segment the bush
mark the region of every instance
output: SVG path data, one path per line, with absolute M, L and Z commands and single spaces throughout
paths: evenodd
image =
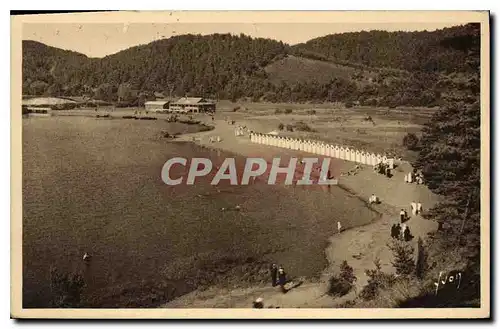
M 409 150 L 418 150 L 419 140 L 419 138 L 413 133 L 407 133 L 403 138 L 403 146 L 404 146 Z
M 330 278 L 329 283 L 328 294 L 332 296 L 336 296 L 338 297 L 346 295 L 352 288 L 353 284 L 356 280 L 356 278 L 354 275 L 352 267 L 348 265 L 347 261 L 343 261 L 340 267 L 340 275 L 338 276 L 335 275 Z
M 366 273 L 369 278 L 368 283 L 363 289 L 360 293 L 360 297 L 365 300 L 371 300 L 375 298 L 379 293 L 381 289 L 389 288 L 394 285 L 395 281 L 396 281 L 394 276 L 390 274 L 384 273 L 381 270 L 380 260 L 378 259 L 374 260 L 375 269 L 371 270 L 367 270 Z
M 294 130 L 294 129 L 293 125 L 287 124 L 286 126 L 286 130 L 290 132 L 293 132 Z
M 276 109 L 275 112 L 275 114 L 283 114 L 284 112 L 280 109 Z
M 295 129 L 298 131 L 310 132 L 314 132 L 315 130 L 313 129 L 305 123 L 301 121 L 300 121 L 295 124 Z
M 240 108 L 240 106 L 235 106 L 237 107 L 234 107 L 232 111 L 235 112 L 237 112 Z
M 278 126 L 278 128 L 281 132 L 284 128 L 284 127 L 283 123 L 280 123 Z
M 415 264 L 413 256 L 414 254 L 414 249 L 410 245 L 403 242 L 394 240 L 389 245 L 389 247 L 393 253 L 394 261 L 393 259 L 392 264 L 395 268 L 397 274 L 402 275 L 409 275 L 414 273 L 415 268 Z
M 345 103 L 345 107 L 348 108 L 352 108 L 354 104 L 352 103 L 354 102 L 348 101 Z
M 284 113 L 287 114 L 291 114 L 292 113 L 292 109 L 288 108 L 284 110 Z
M 314 110 L 309 110 L 308 109 L 307 114 L 311 115 L 315 115 L 316 114 L 316 110 L 312 109 Z
M 348 282 L 335 275 L 330 278 L 329 283 L 329 287 L 327 293 L 331 296 L 340 297 L 345 295 L 352 289 L 352 285 Z

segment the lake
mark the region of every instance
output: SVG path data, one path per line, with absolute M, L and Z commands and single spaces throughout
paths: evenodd
M 347 228 L 368 223 L 378 216 L 360 200 L 335 186 L 328 194 L 321 190 L 260 184 L 245 186 L 211 186 L 209 180 L 197 180 L 195 185 L 166 186 L 161 179 L 161 167 L 171 157 L 209 157 L 220 164 L 228 154 L 187 143 L 172 142 L 160 137 L 162 131 L 187 133 L 196 131 L 196 127 L 161 120 L 151 121 L 54 116 L 47 118 L 23 118 L 23 307 L 51 307 L 54 293 L 51 289 L 51 267 L 62 273 L 80 273 L 86 281 L 79 307 L 154 307 L 194 289 L 216 284 L 225 286 L 255 284 L 268 280 L 267 269 L 271 261 L 282 264 L 290 275 L 312 277 L 319 275 L 326 265 L 324 253 L 328 237 L 334 234 L 338 219 Z M 186 169 L 175 165 L 174 176 L 184 174 Z M 85 251 L 93 257 L 88 264 L 81 259 Z M 241 210 L 232 210 L 238 205 Z

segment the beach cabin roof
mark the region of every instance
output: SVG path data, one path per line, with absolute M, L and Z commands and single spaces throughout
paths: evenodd
M 49 106 L 62 104 L 71 103 L 77 103 L 73 100 L 64 98 L 48 97 L 39 97 L 35 98 L 27 99 L 22 100 L 22 105 L 31 106 Z
M 155 105 L 162 106 L 169 103 L 169 101 L 165 101 L 163 100 L 161 101 L 157 100 L 155 101 L 148 101 L 143 104 L 148 105 Z
M 207 101 L 206 99 L 198 97 L 183 97 L 174 102 L 174 104 L 186 105 L 190 105 L 199 104 L 208 103 L 212 104 L 214 102 Z

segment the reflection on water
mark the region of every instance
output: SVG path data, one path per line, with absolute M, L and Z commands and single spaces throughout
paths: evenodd
M 294 275 L 316 275 L 325 265 L 323 250 L 327 238 L 334 230 L 338 218 L 348 223 L 345 227 L 369 221 L 374 215 L 339 189 L 335 189 L 328 195 L 319 191 L 308 192 L 300 189 L 262 185 L 248 186 L 221 186 L 218 191 L 204 179 L 191 186 L 167 186 L 161 180 L 161 169 L 166 160 L 172 157 L 209 157 L 221 162 L 225 154 L 188 144 L 170 143 L 158 137 L 161 130 L 182 131 L 186 127 L 161 121 L 109 120 L 79 117 L 23 118 L 23 300 L 25 308 L 47 306 L 50 293 L 49 269 L 53 266 L 64 272 L 76 271 L 84 274 L 86 283 L 84 300 L 87 306 L 103 307 L 152 306 L 192 288 L 178 285 L 176 291 L 152 301 L 145 298 L 157 286 L 171 280 L 174 263 L 177 283 L 185 281 L 196 269 L 194 263 L 203 257 L 210 262 L 225 255 L 247 255 L 256 259 L 279 260 Z M 85 267 L 82 257 L 86 251 L 92 255 L 91 265 Z M 241 211 L 220 211 L 236 206 L 241 205 Z M 177 165 L 173 176 L 182 174 L 183 168 Z M 134 298 L 141 301 L 130 302 Z

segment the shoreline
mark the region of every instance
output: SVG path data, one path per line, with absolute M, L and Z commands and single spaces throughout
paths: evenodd
M 373 261 L 379 257 L 384 272 L 394 272 L 391 262 L 392 254 L 385 244 L 390 234 L 390 226 L 399 219 L 399 208 L 407 208 L 412 199 L 419 199 L 421 195 L 425 195 L 427 210 L 431 205 L 430 199 L 436 199 L 426 187 L 403 183 L 404 173 L 412 167 L 407 163 L 403 163 L 389 181 L 377 174 L 369 167 L 364 166 L 358 175 L 342 177 L 338 186 L 349 195 L 362 201 L 366 207 L 378 214 L 377 218 L 366 224 L 349 228 L 329 237 L 324 252 L 327 265 L 318 275 L 319 279 L 304 281 L 300 287 L 290 290 L 287 294 L 283 294 L 274 288 L 259 286 L 251 288 L 224 289 L 215 287 L 202 291 L 196 290 L 167 303 L 162 307 L 199 307 L 203 308 L 220 307 L 250 307 L 253 300 L 258 297 L 264 298 L 265 304 L 281 307 L 334 307 L 349 299 L 354 299 L 368 281 L 364 270 L 373 268 Z M 227 151 L 243 156 L 248 156 L 250 151 L 242 144 L 252 144 L 246 136 L 236 137 L 231 134 L 231 126 L 221 120 L 216 120 L 215 128 L 211 131 L 183 135 L 174 142 L 190 142 L 210 149 Z M 354 290 L 341 298 L 334 298 L 327 295 L 328 280 L 332 274 L 337 273 L 339 265 L 345 258 L 352 267 L 357 278 Z M 411 243 L 415 244 L 419 236 L 425 239 L 426 234 L 437 229 L 437 224 L 418 215 L 409 221 L 414 237 Z M 388 183 L 392 185 L 387 195 L 376 193 L 381 199 L 382 204 L 371 206 L 367 201 L 372 191 L 367 191 L 367 185 L 362 179 L 374 179 L 373 185 L 382 186 Z M 273 153 L 283 153 L 299 155 L 304 152 L 254 144 L 249 148 L 259 148 L 263 151 L 271 149 Z M 221 143 L 205 143 L 205 137 L 223 136 Z M 401 199 L 400 187 L 410 191 Z M 348 167 L 356 164 L 341 160 L 343 166 Z M 338 253 L 339 248 L 345 253 Z M 389 203 L 394 196 L 396 200 Z

